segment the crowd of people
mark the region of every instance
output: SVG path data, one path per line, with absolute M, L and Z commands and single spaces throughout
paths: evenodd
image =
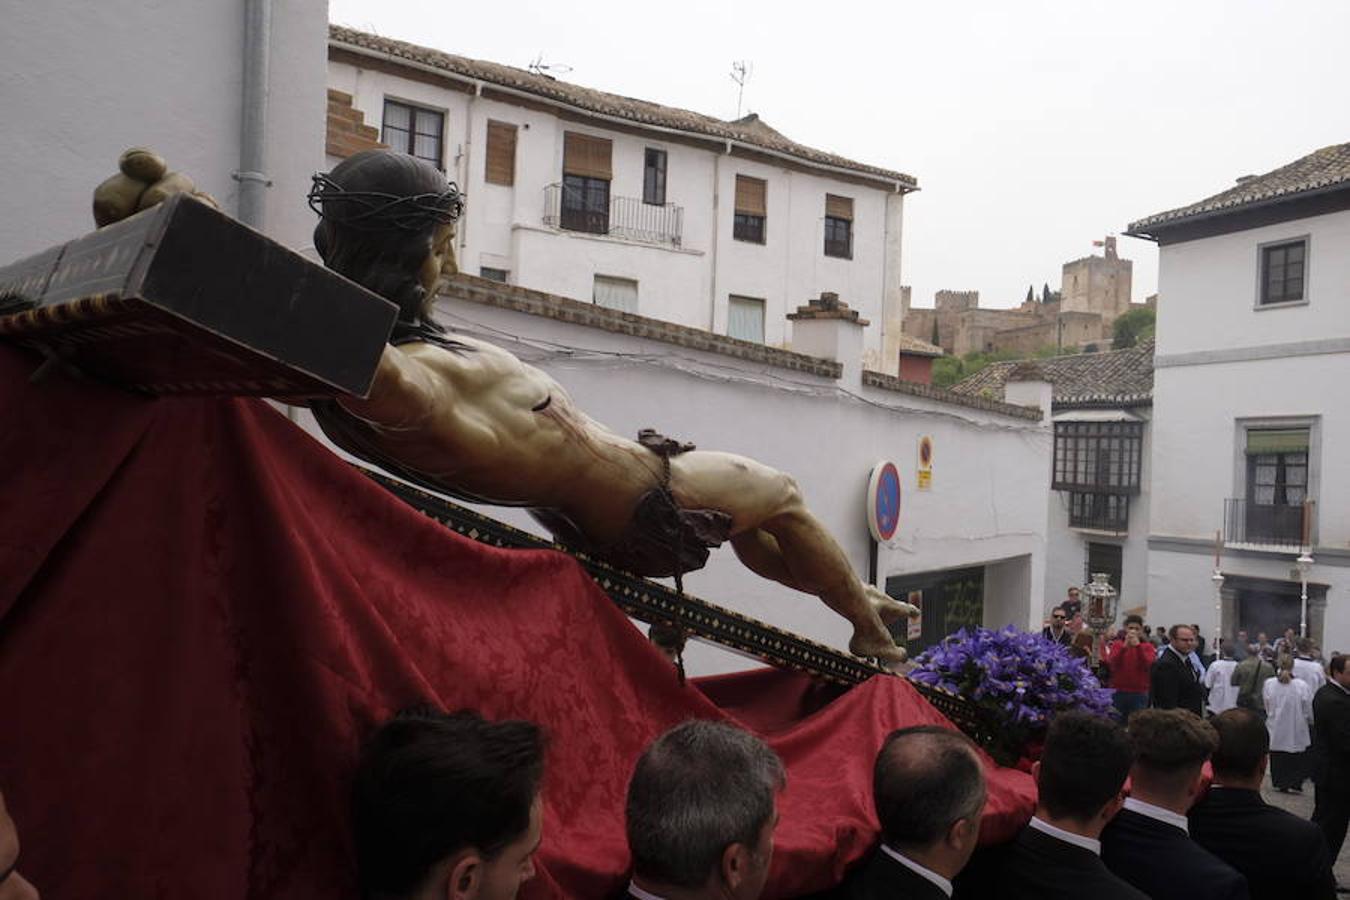
M 1320 703 L 1337 705 L 1326 728 L 1318 787 L 1320 821 L 1308 822 L 1263 801 L 1260 788 L 1274 752 L 1266 723 L 1256 711 L 1235 707 L 1205 719 L 1187 709 L 1142 708 L 1125 723 L 1076 711 L 1056 717 L 1032 773 L 1039 790 L 1034 815 L 1012 842 L 978 849 L 986 789 L 984 760 L 971 739 L 949 727 L 926 725 L 895 730 L 877 750 L 873 770 L 873 800 L 881 835 L 875 849 L 819 900 L 943 899 L 969 897 L 1230 900 L 1300 897 L 1329 900 L 1338 893 L 1332 870 L 1350 804 L 1350 709 L 1350 669 L 1337 656 Z M 533 855 L 541 840 L 540 796 L 545 740 L 538 727 L 523 721 L 490 722 L 469 711 L 449 715 L 419 708 L 399 715 L 379 729 L 361 755 L 353 796 L 357 862 L 364 896 L 378 900 L 441 898 L 509 900 L 534 873 Z M 632 875 L 621 896 L 633 900 L 751 900 L 761 895 L 768 877 L 786 772 L 777 755 L 760 738 L 727 722 L 691 720 L 662 733 L 640 756 L 631 774 L 624 811 Z
M 1034 816 L 1011 843 L 977 849 L 986 794 L 985 763 L 972 740 L 953 728 L 928 725 L 895 730 L 876 750 L 872 797 L 881 834 L 874 850 L 850 870 L 844 882 L 816 900 L 971 897 L 1223 900 L 1336 897 L 1333 869 L 1350 818 L 1350 656 L 1334 656 L 1315 695 L 1309 694 L 1310 667 L 1281 666 L 1259 689 L 1265 709 L 1234 705 L 1204 717 L 1197 705 L 1205 675 L 1191 667 L 1195 636 L 1187 625 L 1172 628 L 1163 653 L 1144 640 L 1143 623 L 1130 620 L 1112 652 L 1131 663 L 1118 669 L 1146 703 L 1119 720 L 1070 711 L 1054 718 L 1032 773 L 1038 793 Z M 537 726 L 521 721 L 490 722 L 469 711 L 450 715 L 420 708 L 401 714 L 381 727 L 362 752 L 353 793 L 357 859 L 364 896 L 378 900 L 511 898 L 534 873 L 533 856 L 541 841 L 540 797 L 545 740 Z M 638 759 L 629 783 L 624 814 L 632 874 L 622 896 L 631 900 L 750 900 L 761 895 L 768 877 L 786 769 L 762 739 L 730 723 L 697 720 L 682 723 L 657 738 Z M 1287 716 L 1310 732 L 1317 807 L 1310 822 L 1266 803 L 1260 794 L 1265 775 L 1290 771 Z

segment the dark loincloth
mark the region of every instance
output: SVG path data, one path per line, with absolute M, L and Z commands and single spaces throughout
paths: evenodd
M 654 488 L 642 496 L 625 530 L 617 540 L 602 547 L 591 541 L 561 512 L 550 509 L 530 509 L 531 515 L 552 532 L 557 541 L 567 547 L 604 561 L 622 570 L 647 577 L 670 577 L 701 569 L 707 562 L 711 549 L 718 547 L 730 537 L 731 517 L 722 511 L 678 508 L 666 490 Z
M 729 539 L 732 522 L 731 515 L 717 510 L 680 508 L 670 491 L 670 458 L 695 449 L 694 445 L 673 440 L 650 429 L 642 429 L 637 442 L 661 458 L 663 469 L 661 484 L 642 495 L 629 522 L 618 539 L 604 546 L 593 543 L 560 511 L 548 509 L 532 509 L 531 514 L 551 531 L 558 542 L 629 572 L 648 577 L 676 577 L 678 583 L 682 574 L 700 569 L 706 564 L 710 551 Z

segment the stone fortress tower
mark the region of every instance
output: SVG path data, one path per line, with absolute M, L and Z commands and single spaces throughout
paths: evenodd
M 1103 255 L 1085 257 L 1063 264 L 1059 298 L 1050 302 L 1028 301 L 1013 309 L 980 308 L 978 291 L 938 290 L 933 309 L 904 306 L 903 333 L 938 344 L 947 353 L 960 356 L 973 352 L 1010 351 L 1029 354 L 1049 345 L 1074 351 L 1110 342 L 1113 321 L 1131 308 L 1132 262 L 1119 257 L 1114 235 L 1093 243 L 1103 248 Z
M 1130 310 L 1132 282 L 1132 260 L 1118 258 L 1115 236 L 1109 236 L 1104 239 L 1104 257 L 1088 256 L 1063 264 L 1062 272 L 1060 311 L 1096 313 L 1102 315 L 1108 326 L 1116 317 Z

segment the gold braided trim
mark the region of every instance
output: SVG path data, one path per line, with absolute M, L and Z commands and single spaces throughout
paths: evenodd
M 6 316 L 0 318 L 0 335 L 19 336 L 44 333 L 57 329 L 97 322 L 112 317 L 135 313 L 146 309 L 140 300 L 124 298 L 114 293 L 104 293 L 79 298 L 68 302 L 43 306 Z M 165 330 L 151 327 L 150 331 Z

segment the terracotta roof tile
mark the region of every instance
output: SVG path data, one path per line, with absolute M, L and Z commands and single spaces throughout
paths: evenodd
M 1126 406 L 1150 404 L 1152 399 L 1154 343 L 1151 339 L 1125 350 L 1081 354 L 1033 360 L 1019 360 L 991 363 L 973 375 L 953 385 L 950 389 L 957 394 L 1003 400 L 1005 383 L 1014 375 L 1043 378 L 1051 383 L 1055 407 L 1098 405 Z
M 907 174 L 857 162 L 835 154 L 805 146 L 787 138 L 761 121 L 754 113 L 736 121 L 725 121 L 691 111 L 596 90 L 510 66 L 461 56 L 336 25 L 329 25 L 329 43 L 420 64 L 495 85 L 525 92 L 587 112 L 625 119 L 636 124 L 675 129 L 720 140 L 729 139 L 753 147 L 788 155 L 809 163 L 834 167 L 885 181 L 898 182 L 906 189 L 918 189 L 916 180 Z
M 1235 186 L 1191 205 L 1156 214 L 1130 224 L 1126 233 L 1147 234 L 1159 226 L 1169 226 L 1188 219 L 1215 214 L 1310 191 L 1339 186 L 1350 188 L 1350 143 L 1326 147 L 1265 174 L 1243 179 Z
M 903 353 L 939 357 L 944 355 L 943 349 L 939 346 L 901 332 L 898 339 L 899 351 Z
M 889 375 L 864 369 L 860 378 L 863 385 L 936 401 L 1034 421 L 1040 421 L 1043 412 L 1037 407 L 1006 403 L 1001 397 L 991 398 L 979 395 L 960 394 L 948 389 L 921 383 L 908 381 Z

